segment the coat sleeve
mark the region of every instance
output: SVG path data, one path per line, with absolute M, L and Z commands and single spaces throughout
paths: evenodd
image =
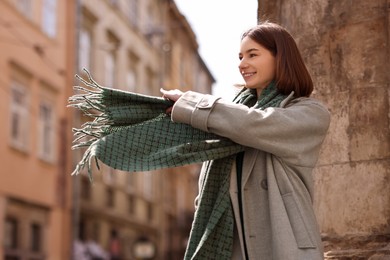
M 328 110 L 317 100 L 310 98 L 299 98 L 294 100 L 282 108 L 278 107 L 271 107 L 264 110 L 249 108 L 244 105 L 226 101 L 222 99 L 211 96 L 189 91 L 184 94 L 175 104 L 172 111 L 172 121 L 186 123 L 196 128 L 228 138 L 237 143 L 245 146 L 268 152 L 285 159 L 292 164 L 311 167 L 315 164 L 317 159 L 319 150 L 328 129 L 330 121 L 330 116 Z

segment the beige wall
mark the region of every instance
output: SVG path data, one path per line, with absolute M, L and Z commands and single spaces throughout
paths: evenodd
M 332 115 L 330 130 L 323 147 L 321 157 L 315 172 L 315 207 L 329 257 L 355 257 L 359 255 L 365 259 L 375 254 L 382 254 L 380 250 L 390 241 L 390 228 L 389 224 L 390 208 L 390 141 L 389 118 L 389 47 L 389 36 L 390 26 L 388 1 L 379 0 L 367 1 L 333 1 L 317 0 L 285 1 L 281 3 L 265 0 L 259 0 L 259 17 L 270 16 L 272 20 L 280 22 L 289 29 L 297 41 L 314 80 L 316 90 L 314 96 L 325 102 L 328 106 Z M 353 251 L 342 251 L 350 248 Z
M 67 16 L 70 5 L 63 1 L 58 1 L 55 12 L 56 20 L 56 33 L 54 37 L 48 36 L 42 29 L 43 1 L 32 1 L 31 16 L 24 15 L 16 6 L 17 1 L 0 1 L 1 18 L 0 33 L 0 89 L 0 118 L 3 123 L 0 132 L 0 160 L 1 164 L 0 185 L 1 210 L 0 241 L 0 260 L 4 255 L 3 241 L 9 239 L 4 237 L 6 224 L 5 220 L 10 217 L 18 221 L 18 244 L 15 252 L 24 254 L 29 251 L 31 240 L 31 224 L 39 224 L 42 228 L 42 247 L 38 254 L 46 255 L 47 259 L 69 259 L 70 243 L 70 199 L 69 180 L 64 179 L 62 175 L 69 167 L 63 164 L 69 159 L 67 152 L 61 153 L 64 149 L 62 141 L 67 138 L 61 128 L 65 124 L 70 122 L 65 108 L 68 76 L 67 46 L 68 42 L 68 29 L 65 25 L 72 22 Z M 23 146 L 15 145 L 11 138 L 12 88 L 14 82 L 24 85 L 28 106 L 23 135 L 26 141 Z M 40 106 L 43 101 L 51 106 L 53 115 L 51 150 L 46 154 L 42 153 L 42 136 L 39 136 L 41 126 L 39 122 L 40 115 Z M 68 144 L 65 150 L 70 149 Z

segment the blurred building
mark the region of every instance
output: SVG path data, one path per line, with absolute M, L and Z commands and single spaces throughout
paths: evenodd
M 361 0 L 351 1 L 324 0 L 280 1 L 259 0 L 259 20 L 269 18 L 287 27 L 297 41 L 313 78 L 315 86 L 315 96 L 328 105 L 332 118 L 330 128 L 314 175 L 315 181 L 315 208 L 321 229 L 326 253 L 326 259 L 389 259 L 390 253 L 390 131 L 389 105 L 390 81 L 389 75 L 390 67 L 390 38 L 389 1 L 376 0 L 368 1 Z
M 23 1 L 5 0 L 0 2 L 0 116 L 1 120 L 0 137 L 2 141 L 0 145 L 0 259 L 16 259 L 20 260 L 35 259 L 69 259 L 71 240 L 69 157 L 70 153 L 70 126 L 69 114 L 66 110 L 66 101 L 72 76 L 69 72 L 72 54 L 68 48 L 70 31 L 67 25 L 72 22 L 71 2 L 51 0 L 33 1 Z
M 99 84 L 109 87 L 146 94 L 160 96 L 159 88 L 179 88 L 185 90 L 195 89 L 210 94 L 214 79 L 198 53 L 198 46 L 195 35 L 187 21 L 177 8 L 173 0 L 130 0 L 126 1 L 90 0 L 79 1 L 78 68 L 79 72 L 82 76 L 81 68 L 87 68 Z M 102 252 L 109 253 L 114 235 L 119 243 L 119 251 L 122 259 L 135 259 L 141 255 L 146 259 L 154 255 L 154 259 L 182 259 L 191 225 L 194 208 L 193 202 L 197 192 L 197 180 L 199 164 L 185 167 L 150 172 L 134 173 L 126 173 L 103 166 L 101 170 L 94 173 L 94 183 L 91 184 L 85 174 L 75 177 L 75 192 L 80 195 L 74 197 L 74 223 L 81 243 L 85 245 L 91 243 Z M 80 117 L 75 120 L 76 125 L 80 125 L 85 119 Z M 76 156 L 74 163 L 80 158 Z
M 71 127 L 78 126 L 86 120 L 76 111 L 66 108 L 68 97 L 74 94 L 71 85 L 80 84 L 73 79 L 76 72 L 83 76 L 82 68 L 88 69 L 99 84 L 124 90 L 159 96 L 160 87 L 187 90 L 194 89 L 208 94 L 215 80 L 199 55 L 196 38 L 189 24 L 172 0 L 90 0 L 60 1 L 56 0 L 24 1 L 5 0 L 0 2 L 0 117 L 3 123 L 0 133 L 1 140 L 0 151 L 1 172 L 0 179 L 0 259 L 12 260 L 39 259 L 82 259 L 96 253 L 106 257 L 115 251 L 124 259 L 148 258 L 161 259 L 182 259 L 193 216 L 193 202 L 197 192 L 198 165 L 144 173 L 124 173 L 105 166 L 94 174 L 94 184 L 90 183 L 84 173 L 76 177 L 69 176 L 82 153 L 70 151 L 72 138 Z M 79 252 L 79 256 L 72 256 L 72 251 Z

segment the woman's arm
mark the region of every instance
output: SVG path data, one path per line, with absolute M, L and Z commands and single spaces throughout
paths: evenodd
M 284 108 L 268 108 L 264 110 L 249 108 L 245 105 L 237 104 L 212 96 L 189 91 L 181 95 L 174 104 L 172 112 L 172 120 L 176 122 L 180 122 L 189 124 L 196 128 L 226 137 L 239 144 L 268 152 L 284 158 L 289 159 L 291 163 L 298 164 L 302 163 L 299 156 L 305 156 L 305 162 L 312 164 L 307 160 L 308 153 L 313 153 L 313 160 L 316 160 L 318 150 L 326 134 L 330 121 L 329 111 L 319 102 L 310 98 L 300 98 L 293 101 Z

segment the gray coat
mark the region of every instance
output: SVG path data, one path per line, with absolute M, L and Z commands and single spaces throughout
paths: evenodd
M 320 147 L 325 137 L 330 121 L 329 111 L 317 100 L 310 98 L 303 98 L 293 99 L 292 94 L 281 103 L 280 108 L 268 108 L 264 110 L 249 108 L 244 105 L 228 102 L 213 96 L 200 94 L 191 91 L 186 93 L 176 102 L 172 111 L 172 120 L 190 124 L 194 127 L 226 137 L 246 147 L 242 173 L 242 183 L 241 187 L 245 236 L 249 259 L 282 260 L 315 260 L 323 259 L 323 252 L 320 234 L 312 205 L 313 187 L 312 171 L 317 161 Z M 234 253 L 236 259 L 244 259 L 243 236 L 239 211 L 239 205 L 237 193 L 237 177 L 234 166 L 231 175 L 230 193 L 237 233 L 235 237 L 235 243 L 242 245 Z M 202 172 L 200 178 L 202 183 Z

